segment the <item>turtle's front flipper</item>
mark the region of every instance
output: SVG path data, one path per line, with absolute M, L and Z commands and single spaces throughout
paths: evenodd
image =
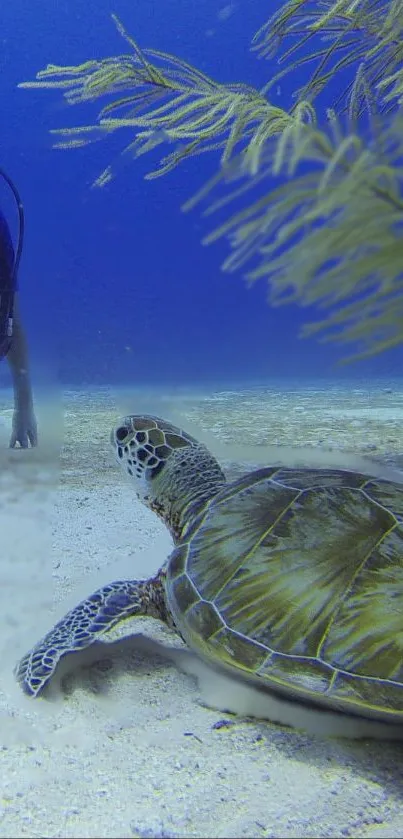
M 17 679 L 26 693 L 34 697 L 39 694 L 53 675 L 60 659 L 66 655 L 91 646 L 99 637 L 125 618 L 147 615 L 166 620 L 165 604 L 161 576 L 144 582 L 133 581 L 116 581 L 101 588 L 66 614 L 44 638 L 28 653 L 21 660 L 15 670 Z

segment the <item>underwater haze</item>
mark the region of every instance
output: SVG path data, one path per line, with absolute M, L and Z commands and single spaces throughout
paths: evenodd
M 158 158 L 150 154 L 120 168 L 115 179 L 103 189 L 90 188 L 93 181 L 109 162 L 115 162 L 124 143 L 120 134 L 78 150 L 53 150 L 49 129 L 90 122 L 99 105 L 66 105 L 60 91 L 24 90 L 17 83 L 32 79 L 48 63 L 67 65 L 127 51 L 110 17 L 113 11 L 141 45 L 177 55 L 221 82 L 246 82 L 260 88 L 277 69 L 274 62 L 259 60 L 249 51 L 252 36 L 267 17 L 268 5 L 264 0 L 206 0 L 202 3 L 189 0 L 99 0 L 95 5 L 76 0 L 30 4 L 23 0 L 14 0 L 2 8 L 0 108 L 2 113 L 1 164 L 16 182 L 22 196 L 26 215 L 26 238 L 20 273 L 22 305 L 34 360 L 50 364 L 61 382 L 73 385 L 116 383 L 192 385 L 263 382 L 273 379 L 302 382 L 319 379 L 395 379 L 401 375 L 403 348 L 340 368 L 337 364 L 349 348 L 320 344 L 315 338 L 298 338 L 301 326 L 316 314 L 296 306 L 268 307 L 264 280 L 248 289 L 241 272 L 225 275 L 220 267 L 229 250 L 225 241 L 206 247 L 200 242 L 215 221 L 203 218 L 200 208 L 184 214 L 179 207 L 218 169 L 219 152 L 191 159 L 170 174 L 152 181 L 143 180 Z M 273 91 L 272 100 L 284 105 L 297 82 L 292 74 Z M 5 187 L 1 187 L 1 205 L 14 220 L 15 212 Z M 2 365 L 1 378 L 7 376 L 6 365 Z
M 403 644 L 402 482 L 403 478 L 403 347 L 343 366 L 338 363 L 355 348 L 299 338 L 301 327 L 324 313 L 292 305 L 270 308 L 263 279 L 249 288 L 241 271 L 227 274 L 220 269 L 230 250 L 225 239 L 206 247 L 201 241 L 223 218 L 203 217 L 203 204 L 186 213 L 180 209 L 219 169 L 220 152 L 194 156 L 161 178 L 144 179 L 174 147 L 157 148 L 133 161 L 120 153 L 134 137 L 126 127 L 91 146 L 54 150 L 51 129 L 93 124 L 105 100 L 70 106 L 57 89 L 20 88 L 48 65 L 72 66 L 130 52 L 111 18 L 114 13 L 141 48 L 170 53 L 218 81 L 263 87 L 279 70 L 275 61 L 258 60 L 250 48 L 253 35 L 281 3 L 277 0 L 1 0 L 0 165 L 16 183 L 25 208 L 25 242 L 19 272 L 20 303 L 28 336 L 39 444 L 31 449 L 18 446 L 36 424 L 26 392 L 25 362 L 17 365 L 26 411 L 13 398 L 8 358 L 0 366 L 0 838 L 86 839 L 271 839 L 403 838 L 402 705 L 399 666 Z M 199 575 L 197 598 L 205 595 L 212 556 L 224 614 L 252 613 L 248 592 L 256 602 L 261 643 L 290 633 L 288 673 L 277 695 L 248 683 L 247 637 L 233 646 L 234 666 L 227 667 L 231 650 L 194 636 L 193 648 L 206 647 L 206 664 L 165 623 L 170 607 L 158 573 L 171 553 L 175 563 L 186 551 L 174 548 L 172 532 L 185 518 L 189 563 L 180 626 L 187 625 L 194 567 Z M 187 448 L 160 477 L 164 457 L 184 438 L 155 429 L 156 450 L 149 457 L 150 421 L 139 418 L 131 441 L 126 415 L 157 414 L 206 444 L 217 463 L 201 448 Z M 291 468 L 267 481 L 267 511 L 261 474 L 230 485 L 214 500 L 220 484 L 265 466 Z M 272 103 L 288 109 L 301 80 L 291 74 L 272 88 Z M 337 714 L 325 689 L 323 675 L 331 666 L 338 677 L 345 662 Z M 19 222 L 12 196 L 0 177 L 0 205 L 17 239 Z M 314 637 L 327 625 L 314 659 L 307 657 L 303 622 L 297 635 L 298 614 L 308 620 Z M 346 601 L 354 604 L 334 645 L 334 661 L 321 660 L 333 648 L 326 634 L 338 612 L 347 614 Z M 101 189 L 91 185 L 110 163 L 117 176 Z M 321 113 L 338 93 L 339 77 L 320 96 Z M 270 563 L 274 565 L 272 601 L 268 598 Z M 400 271 L 398 238 L 391 262 Z M 208 667 L 222 654 L 223 673 Z M 86 605 L 64 618 L 84 597 Z M 197 506 L 209 495 L 210 508 Z M 305 669 L 298 672 L 298 650 Z

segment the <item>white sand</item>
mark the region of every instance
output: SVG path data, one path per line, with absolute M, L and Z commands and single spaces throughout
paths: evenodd
M 7 451 L 10 418 L 8 393 L 0 395 L 0 531 L 2 631 L 1 642 L 0 738 L 1 760 L 0 837 L 340 837 L 403 837 L 403 775 L 400 743 L 319 739 L 265 722 L 250 721 L 202 706 L 196 681 L 137 637 L 140 631 L 167 645 L 181 648 L 181 642 L 154 621 L 138 621 L 124 627 L 108 647 L 96 649 L 93 662 L 73 656 L 75 668 L 44 700 L 31 700 L 23 696 L 11 673 L 16 660 L 75 602 L 101 584 L 122 576 L 139 577 L 154 572 L 170 549 L 170 539 L 162 524 L 135 500 L 131 488 L 112 461 L 108 448 L 108 434 L 113 417 L 130 407 L 123 396 L 115 404 L 107 394 L 68 394 L 64 450 L 59 464 L 57 405 L 51 412 L 40 406 L 42 447 L 38 452 Z M 200 407 L 181 399 L 181 413 L 206 429 L 210 426 Z M 134 410 L 144 409 L 147 398 L 137 395 Z M 230 720 L 229 726 L 214 727 L 222 719 Z

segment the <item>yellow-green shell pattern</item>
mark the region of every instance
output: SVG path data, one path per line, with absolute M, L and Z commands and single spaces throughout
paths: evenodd
M 205 508 L 171 556 L 167 568 L 167 599 L 176 624 L 188 644 L 213 664 L 228 668 L 289 698 L 325 705 L 351 713 L 403 722 L 403 485 L 346 471 L 331 470 L 263 468 L 227 486 Z

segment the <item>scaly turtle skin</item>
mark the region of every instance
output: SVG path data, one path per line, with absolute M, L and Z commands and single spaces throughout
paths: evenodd
M 175 626 L 187 643 L 209 662 L 286 698 L 370 718 L 403 723 L 403 485 L 343 470 L 272 468 L 259 469 L 227 485 L 221 468 L 205 446 L 171 424 L 153 416 L 127 416 L 112 431 L 111 439 L 118 461 L 134 480 L 138 497 L 166 522 L 177 546 L 157 576 L 148 581 L 119 581 L 105 586 L 73 609 L 22 659 L 16 675 L 27 694 L 37 696 L 51 678 L 61 657 L 91 645 L 98 637 L 127 616 L 151 615 Z

